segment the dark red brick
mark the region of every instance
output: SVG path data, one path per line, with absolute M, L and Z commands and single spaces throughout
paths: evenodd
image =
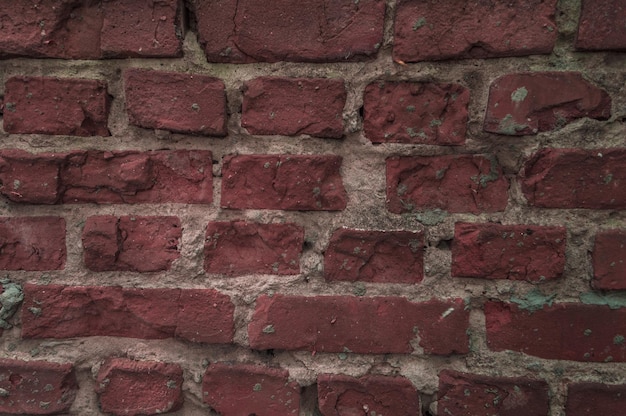
M 611 98 L 605 91 L 587 81 L 578 72 L 537 72 L 509 74 L 495 80 L 490 88 L 488 105 L 483 130 L 493 133 L 507 135 L 527 135 L 559 129 L 574 120 L 585 117 L 604 120 L 611 116 Z
M 406 231 L 375 231 L 344 229 L 334 231 L 324 255 L 324 276 L 327 281 L 355 281 L 397 283 L 420 283 L 423 278 L 423 253 L 424 245 L 422 233 Z
M 66 230 L 66 224 L 64 219 L 59 217 L 5 217 L 0 219 L 0 270 L 27 270 L 31 271 L 48 270 L 61 270 L 65 268 L 66 254 L 66 244 L 65 240 Z
M 611 309 L 607 306 L 566 303 L 556 304 L 536 310 L 535 305 L 526 305 L 523 301 L 521 307 L 511 303 L 495 302 L 487 302 L 485 308 L 488 347 L 494 351 L 512 350 L 547 359 L 599 362 L 615 361 L 620 362 L 626 361 L 626 344 L 623 339 L 626 334 L 626 309 Z
M 548 149 L 541 150 L 535 154 L 525 163 L 521 176 L 521 188 L 527 200 L 529 205 L 545 208 L 621 209 L 626 208 L 626 193 L 622 191 L 623 185 L 626 181 L 626 149 Z
M 511 378 L 486 376 L 473 374 L 466 374 L 449 370 L 444 370 L 439 373 L 438 414 L 458 416 L 512 416 L 545 415 L 550 414 L 550 391 L 546 382 L 522 377 Z
M 223 167 L 221 206 L 225 208 L 238 209 L 321 210 L 343 210 L 347 203 L 347 197 L 340 172 L 342 157 L 333 155 L 229 155 L 224 158 Z
M 4 130 L 9 133 L 27 133 L 84 136 L 110 136 L 107 126 L 110 100 L 105 83 L 97 80 L 85 79 L 16 76 L 6 80 L 5 92 Z
M 461 155 L 459 156 L 412 157 L 391 157 L 386 160 L 387 194 L 387 208 L 393 213 L 399 213 L 426 210 L 439 209 L 451 212 L 464 212 L 475 213 L 504 211 L 508 201 L 508 183 L 494 157 L 487 157 L 479 155 Z
M 266 224 L 250 223 L 242 221 L 233 221 L 229 222 L 212 222 L 207 226 L 205 245 L 205 257 L 204 268 L 209 273 L 223 274 L 233 276 L 258 273 L 263 274 L 293 275 L 300 273 L 300 257 L 304 242 L 304 229 L 294 224 Z
M 319 410 L 323 416 L 348 415 L 381 415 L 410 416 L 421 415 L 421 410 L 419 396 L 415 386 L 408 380 L 402 377 L 368 375 L 360 378 L 355 378 L 343 375 L 327 374 L 320 374 L 317 379 Z
M 68 412 L 75 398 L 78 386 L 72 364 L 61 364 L 45 361 L 25 361 L 2 358 L 0 362 L 0 389 L 4 392 L 0 396 L 0 412 L 4 415 L 46 415 Z
M 179 365 L 153 361 L 138 361 L 122 358 L 113 358 L 108 360 L 100 367 L 96 380 L 96 391 L 99 395 L 100 408 L 103 412 L 118 415 L 127 415 L 132 416 L 158 414 L 171 412 L 179 409 L 183 403 L 182 389 L 183 377 L 183 371 Z
M 577 383 L 568 385 L 567 397 L 567 401 L 565 405 L 566 416 L 621 415 L 626 407 L 626 385 L 612 385 L 596 383 Z
M 276 295 L 257 298 L 256 309 L 248 329 L 250 346 L 254 349 L 310 350 L 316 352 L 349 352 L 370 354 L 399 353 L 411 353 L 413 349 L 412 340 L 423 349 L 425 353 L 443 355 L 468 352 L 468 341 L 466 331 L 468 327 L 469 312 L 465 310 L 462 299 L 442 301 L 436 300 L 420 303 L 412 303 L 401 297 L 376 297 L 372 298 L 341 296 L 322 296 L 310 297 Z
M 452 247 L 452 276 L 495 279 L 525 280 L 534 282 L 557 279 L 563 275 L 565 264 L 566 229 L 562 227 L 546 227 L 527 225 L 503 225 L 491 223 L 486 224 L 456 223 L 454 241 Z
M 621 0 L 582 0 L 581 13 L 579 21 L 578 33 L 576 41 L 576 48 L 583 50 L 615 50 L 622 51 L 626 50 L 626 26 L 624 23 L 626 20 L 626 4 Z
M 394 24 L 394 43 L 393 56 L 396 61 L 415 62 L 430 60 L 469 58 L 483 58 L 540 54 L 550 54 L 554 46 L 557 35 L 555 16 L 557 0 L 519 0 L 503 2 L 498 1 L 440 0 L 402 0 L 398 3 Z
M 300 386 L 295 381 L 289 381 L 289 374 L 287 370 L 244 364 L 232 365 L 217 363 L 209 366 L 204 375 L 202 388 L 203 394 L 203 401 L 210 406 L 222 416 L 234 416 L 260 414 L 267 416 L 298 415 L 300 403 Z
M 67 338 L 97 336 L 111 336 L 150 339 L 179 338 L 195 342 L 218 343 L 232 343 L 234 331 L 233 324 L 234 306 L 228 296 L 211 289 L 155 289 L 125 288 L 109 286 L 84 286 L 38 285 L 27 284 L 24 288 L 25 297 L 22 309 L 22 338 Z
M 84 251 L 84 260 L 87 268 L 94 271 L 121 271 L 152 272 L 169 270 L 173 262 L 180 257 L 179 246 L 182 235 L 180 220 L 176 217 L 162 217 L 128 216 L 119 217 L 111 216 L 93 216 L 86 219 L 82 235 L 82 240 Z
M 221 136 L 226 135 L 226 101 L 224 83 L 219 79 L 203 75 L 135 69 L 130 69 L 125 72 L 125 84 L 126 108 L 131 124 L 146 128 L 171 130 L 175 132 Z
M 412 143 L 442 145 L 462 145 L 465 141 L 466 127 L 468 116 L 469 91 L 460 85 L 452 84 L 445 84 L 380 81 L 366 86 L 364 98 L 364 134 L 374 143 Z
M 251 134 L 264 135 L 282 135 L 295 136 L 303 134 L 324 138 L 341 138 L 343 134 L 343 118 L 342 114 L 347 95 L 343 80 L 338 79 L 306 78 L 283 78 L 261 77 L 244 83 L 244 91 L 241 123 Z
M 592 284 L 594 288 L 604 290 L 622 290 L 626 289 L 626 230 L 607 230 L 599 232 L 595 238 L 594 250 L 592 254 L 594 274 Z
M 306 62 L 333 62 L 362 60 L 375 55 L 383 39 L 383 28 L 385 13 L 385 2 L 381 0 L 341 0 L 330 2 L 323 0 L 309 0 L 305 6 L 288 0 L 275 0 L 270 3 L 253 0 L 221 0 L 218 7 L 212 3 L 200 0 L 191 0 L 190 5 L 197 22 L 199 39 L 209 62 L 233 62 L 237 63 L 262 61 L 267 62 L 287 61 Z

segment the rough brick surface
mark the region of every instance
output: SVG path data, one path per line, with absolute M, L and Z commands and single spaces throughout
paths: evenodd
M 421 414 L 419 395 L 414 385 L 408 380 L 402 377 L 393 377 L 370 375 L 357 378 L 342 375 L 328 374 L 320 374 L 317 379 L 319 408 L 322 416 L 349 415 L 378 415 L 413 416 Z
M 99 395 L 99 400 L 102 411 L 116 415 L 127 415 L 131 416 L 166 413 L 177 410 L 182 406 L 183 400 L 182 392 L 183 372 L 179 365 L 153 361 L 137 361 L 121 358 L 111 358 L 101 366 L 96 379 L 96 391 Z
M 170 130 L 174 132 L 222 136 L 226 135 L 226 100 L 223 82 L 219 79 L 203 75 L 135 69 L 125 71 L 125 85 L 126 107 L 131 124 L 146 128 Z
M 259 224 L 240 221 L 209 223 L 206 231 L 204 268 L 209 273 L 223 274 L 232 276 L 256 273 L 267 274 L 292 275 L 300 273 L 300 257 L 304 242 L 304 229 L 294 224 Z
M 108 96 L 106 84 L 102 81 L 86 79 L 17 76 L 6 80 L 5 93 L 4 129 L 9 133 L 31 133 L 80 136 L 110 136 L 109 131 L 107 127 L 110 97 Z
M 341 210 L 346 207 L 347 197 L 340 172 L 342 157 L 333 155 L 231 155 L 224 158 L 223 167 L 221 207 L 225 208 L 240 209 L 322 210 Z
M 477 155 L 464 155 L 460 156 L 412 157 L 391 157 L 386 160 L 387 204 L 388 210 L 395 213 L 440 209 L 450 212 L 467 212 L 471 213 L 504 211 L 508 201 L 508 183 L 495 159 Z
M 626 193 L 622 191 L 622 184 L 626 182 L 626 151 L 622 149 L 596 149 L 592 150 L 576 149 L 547 149 L 538 150 L 525 164 L 521 176 L 521 187 L 529 205 L 546 208 L 622 209 L 626 208 Z
M 607 230 L 596 233 L 594 248 L 592 255 L 594 277 L 592 283 L 595 289 L 608 290 L 622 290 L 626 289 L 626 230 Z
M 327 281 L 358 281 L 388 283 L 420 283 L 423 278 L 423 251 L 424 247 L 423 236 L 420 232 L 400 231 L 376 231 L 344 229 L 334 231 L 324 255 L 324 276 Z
M 66 224 L 64 219 L 59 217 L 8 217 L 0 218 L 0 270 L 61 270 L 65 268 L 66 254 L 66 244 L 65 240 L 66 230 Z
M 526 225 L 477 224 L 467 223 L 456 223 L 454 240 L 452 246 L 452 276 L 463 277 L 536 281 L 552 280 L 561 277 L 564 271 L 565 263 L 566 231 L 563 227 L 545 227 Z
M 244 83 L 244 91 L 241 123 L 251 134 L 266 135 L 285 135 L 294 136 L 302 134 L 325 138 L 341 138 L 343 134 L 343 110 L 347 95 L 343 80 L 337 79 L 291 78 L 282 78 L 262 77 Z
M 324 296 L 310 297 L 275 295 L 271 297 L 263 295 L 257 299 L 256 309 L 248 328 L 250 346 L 254 349 L 310 350 L 315 352 L 364 353 L 411 353 L 418 344 L 426 353 L 443 355 L 468 352 L 467 330 L 469 315 L 460 299 L 445 301 L 433 300 L 421 303 L 412 303 L 401 297 L 383 297 L 365 298 L 342 296 Z
M 504 75 L 493 82 L 490 88 L 488 105 L 483 129 L 489 132 L 506 135 L 526 135 L 559 129 L 573 120 L 586 117 L 602 120 L 608 119 L 611 114 L 611 98 L 605 91 L 587 81 L 578 72 L 537 72 Z
M 611 309 L 607 306 L 563 303 L 544 307 L 538 310 L 522 301 L 520 306 L 511 303 L 495 302 L 487 302 L 485 308 L 488 347 L 495 351 L 511 350 L 543 358 L 593 362 L 626 361 L 626 344 L 623 339 L 626 334 L 626 309 Z
M 567 397 L 567 401 L 565 405 L 565 411 L 567 416 L 615 415 L 623 413 L 626 406 L 626 385 L 611 385 L 596 383 L 576 383 L 568 386 Z
M 243 364 L 232 365 L 216 363 L 209 366 L 204 375 L 202 387 L 203 395 L 203 401 L 215 410 L 222 416 L 234 416 L 260 414 L 270 416 L 295 415 L 299 414 L 300 400 L 300 386 L 295 382 L 289 380 L 288 370 Z
M 220 343 L 232 343 L 234 306 L 229 297 L 214 290 L 206 289 L 140 289 L 115 287 L 44 285 L 27 284 L 24 288 L 25 297 L 22 309 L 22 338 L 64 338 L 98 336 L 112 336 L 151 339 L 159 339 L 175 337 L 195 342 Z
M 123 271 L 152 272 L 169 270 L 173 261 L 180 257 L 179 245 L 182 234 L 180 220 L 176 217 L 165 217 L 125 216 L 121 217 L 109 216 L 97 216 L 87 218 L 83 231 L 82 240 L 84 251 L 84 260 L 87 268 L 94 271 Z
M 72 364 L 60 364 L 44 361 L 26 361 L 7 359 L 2 358 L 0 362 L 0 391 L 4 393 L 0 394 L 0 413 L 11 415 L 17 414 L 40 415 L 55 414 L 68 411 L 74 401 L 78 387 Z
M 460 145 L 465 142 L 466 126 L 468 119 L 469 90 L 460 85 L 404 82 L 400 83 L 380 81 L 366 86 L 364 98 L 364 133 L 374 143 L 413 143 L 443 145 Z
M 626 4 L 621 0 L 583 0 L 576 42 L 576 48 L 584 50 L 626 50 L 626 25 L 623 24 L 626 20 Z
M 33 154 L 18 150 L 10 149 L 0 151 L 0 182 L 11 186 L 0 187 L 0 193 L 11 201 L 37 204 L 82 203 L 116 204 L 123 203 L 163 203 L 170 202 L 194 204 L 212 202 L 212 165 L 211 152 L 199 150 L 150 151 L 146 152 L 132 151 L 75 151 L 67 153 L 47 153 Z
M 306 7 L 288 0 L 277 0 L 270 3 L 253 0 L 222 0 L 219 6 L 200 0 L 191 0 L 191 6 L 197 21 L 199 39 L 209 62 L 252 62 L 259 61 L 270 62 L 285 61 L 308 62 L 351 61 L 362 60 L 375 54 L 382 43 L 385 2 L 381 0 L 341 0 L 330 2 L 323 0 L 308 1 Z
M 393 56 L 396 61 L 412 62 L 458 58 L 484 58 L 508 56 L 520 56 L 551 53 L 557 37 L 555 20 L 556 0 L 517 0 L 508 2 L 463 0 L 401 0 L 397 8 L 394 25 L 394 43 Z
M 457 416 L 512 416 L 545 415 L 550 414 L 550 394 L 548 384 L 544 381 L 520 378 L 491 377 L 473 374 L 466 374 L 448 370 L 444 370 L 439 373 L 438 414 Z

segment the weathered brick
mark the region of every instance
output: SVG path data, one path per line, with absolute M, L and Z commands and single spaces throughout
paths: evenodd
M 66 224 L 64 219 L 60 217 L 5 217 L 0 219 L 0 270 L 61 270 L 65 268 L 66 254 L 66 244 L 65 240 L 66 230 Z
M 82 241 L 84 249 L 84 260 L 87 268 L 94 271 L 121 271 L 152 272 L 169 270 L 173 262 L 180 257 L 179 245 L 182 234 L 180 220 L 176 217 L 123 216 L 118 218 L 114 216 L 93 216 L 86 219 L 82 235 Z
M 375 231 L 344 229 L 334 231 L 324 255 L 324 276 L 327 281 L 355 281 L 397 283 L 420 283 L 423 278 L 423 253 L 424 245 L 422 233 L 406 231 Z
M 452 247 L 452 276 L 497 279 L 525 280 L 537 282 L 556 279 L 563 275 L 565 264 L 565 252 L 566 230 L 562 227 L 546 227 L 527 225 L 503 225 L 491 223 L 487 224 L 456 223 L 454 240 Z
M 241 123 L 251 134 L 264 135 L 283 135 L 294 136 L 304 134 L 324 138 L 341 138 L 343 134 L 343 118 L 342 114 L 347 95 L 343 80 L 338 79 L 261 77 L 244 83 L 244 91 Z
M 304 242 L 304 229 L 294 224 L 266 224 L 250 223 L 242 221 L 233 221 L 229 222 L 209 222 L 206 233 L 204 269 L 209 273 L 224 274 L 233 276 L 258 273 L 265 274 L 292 275 L 300 273 L 300 257 Z
M 244 364 L 230 365 L 226 364 L 216 363 L 210 365 L 205 372 L 202 385 L 203 401 L 210 406 L 222 416 L 234 416 L 258 414 L 272 416 L 295 415 L 299 414 L 300 398 L 300 387 L 295 381 L 289 381 L 289 374 L 287 370 Z
M 608 230 L 599 232 L 596 236 L 592 255 L 594 275 L 592 283 L 595 289 L 608 290 L 622 290 L 626 289 L 626 230 Z
M 107 126 L 110 100 L 105 83 L 98 80 L 65 78 L 16 76 L 8 79 L 5 86 L 5 97 L 4 128 L 8 133 L 45 134 L 84 136 L 110 136 Z
M 311 350 L 317 352 L 348 352 L 372 354 L 397 353 L 411 353 L 418 344 L 425 353 L 443 355 L 468 352 L 468 341 L 466 331 L 468 327 L 469 313 L 465 310 L 462 299 L 446 300 L 433 300 L 421 303 L 412 303 L 401 297 L 377 297 L 371 298 L 340 296 L 322 296 L 310 297 L 275 295 L 271 297 L 263 295 L 257 299 L 256 309 L 248 328 L 250 346 L 255 349 Z
M 626 385 L 613 385 L 597 383 L 577 383 L 568 385 L 567 398 L 565 406 L 566 416 L 614 415 L 618 415 L 624 412 L 626 405 Z
M 222 136 L 226 135 L 226 101 L 224 83 L 219 79 L 203 75 L 135 69 L 126 70 L 124 78 L 125 84 L 126 108 L 131 124 L 146 128 L 170 130 L 174 132 Z
M 78 387 L 72 364 L 61 364 L 45 361 L 25 361 L 1 358 L 0 366 L 0 412 L 5 415 L 42 415 L 55 414 L 68 411 L 74 401 Z
M 241 209 L 320 210 L 343 210 L 348 202 L 340 171 L 342 158 L 334 155 L 229 155 L 224 158 L 223 168 L 221 204 L 222 208 Z
M 498 1 L 438 0 L 402 0 L 398 3 L 394 24 L 394 43 L 393 56 L 396 61 L 415 62 L 430 60 L 519 56 L 550 53 L 554 46 L 557 35 L 555 15 L 557 0 L 519 0 L 503 2 Z
M 327 374 L 320 374 L 317 379 L 319 410 L 323 416 L 348 415 L 356 415 L 360 414 L 373 415 L 413 416 L 421 414 L 419 395 L 414 385 L 407 378 L 384 376 L 369 375 L 358 378 L 343 375 Z
M 99 395 L 100 408 L 103 412 L 118 415 L 127 415 L 131 416 L 166 413 L 178 410 L 183 404 L 182 388 L 183 378 L 183 371 L 179 365 L 153 361 L 138 361 L 122 358 L 111 358 L 100 367 L 96 380 L 96 391 Z
M 385 2 L 381 0 L 339 0 L 331 2 L 324 0 L 309 0 L 305 6 L 288 0 L 275 0 L 270 3 L 253 0 L 221 0 L 218 8 L 214 3 L 198 0 L 191 0 L 190 5 L 197 22 L 199 40 L 210 62 L 233 62 L 237 63 L 262 61 L 267 62 L 287 61 L 308 62 L 357 61 L 375 55 L 383 39 L 383 28 L 385 13 Z
M 522 299 L 519 306 L 511 303 L 497 302 L 489 302 L 485 304 L 487 340 L 490 349 L 496 351 L 511 350 L 542 358 L 593 362 L 626 361 L 626 344 L 623 339 L 626 334 L 626 309 L 611 309 L 607 306 L 565 303 L 551 305 L 551 300 L 545 299 L 547 305 L 542 308 L 532 300 L 526 301 Z
M 159 339 L 175 337 L 195 342 L 218 343 L 232 343 L 234 328 L 233 318 L 234 306 L 228 296 L 214 290 L 206 289 L 155 289 L 125 288 L 109 286 L 81 286 L 39 285 L 27 284 L 24 288 L 25 297 L 22 309 L 22 338 L 65 338 L 99 336 L 111 336 L 150 339 Z
M 626 4 L 621 0 L 582 0 L 581 12 L 579 22 L 578 33 L 576 41 L 576 48 L 583 50 L 626 50 L 626 25 L 623 24 L 626 20 Z
M 536 153 L 525 163 L 521 176 L 521 188 L 527 200 L 529 205 L 545 208 L 622 209 L 626 208 L 626 194 L 622 189 L 622 184 L 626 182 L 626 150 L 622 149 L 542 149 Z
M 374 143 L 412 143 L 442 145 L 460 145 L 465 142 L 466 126 L 468 119 L 469 90 L 460 85 L 452 84 L 419 83 L 409 82 L 391 82 L 379 81 L 366 86 L 364 98 L 364 133 Z
M 440 209 L 450 212 L 464 212 L 475 213 L 504 211 L 508 201 L 508 183 L 494 157 L 487 157 L 479 155 L 461 155 L 459 156 L 412 157 L 391 157 L 386 160 L 387 204 L 388 210 L 395 213 Z
M 531 73 L 519 73 L 505 75 L 497 79 L 491 84 L 487 109 L 483 130 L 493 133 L 507 135 L 527 135 L 559 129 L 575 119 L 586 117 L 602 120 L 608 119 L 611 114 L 611 99 L 607 92 L 590 83 L 577 72 L 535 72 Z
M 466 374 L 449 370 L 444 370 L 439 373 L 438 414 L 458 416 L 490 416 L 494 415 L 507 416 L 550 415 L 550 394 L 548 384 L 544 381 L 531 379 L 523 377 L 508 378 L 502 377 L 493 377 L 474 374 Z

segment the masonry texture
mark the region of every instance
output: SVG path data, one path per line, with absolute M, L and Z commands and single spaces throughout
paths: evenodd
M 295 416 L 552 416 L 621 415 L 626 407 L 626 0 L 310 0 L 303 3 L 289 0 L 0 0 L 0 414 Z

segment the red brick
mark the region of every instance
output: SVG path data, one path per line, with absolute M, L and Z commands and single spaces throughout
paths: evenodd
M 4 130 L 9 133 L 27 133 L 84 136 L 110 136 L 107 126 L 110 98 L 107 92 L 107 87 L 104 82 L 90 79 L 56 78 L 48 77 L 30 77 L 18 76 L 8 79 L 5 86 Z
M 101 366 L 96 379 L 96 391 L 99 395 L 100 408 L 103 412 L 118 415 L 142 415 L 167 413 L 179 409 L 183 403 L 182 389 L 183 377 L 183 371 L 179 365 L 154 361 L 135 361 L 123 358 L 113 358 L 108 360 Z
M 626 385 L 611 385 L 596 383 L 576 383 L 568 386 L 567 399 L 565 406 L 566 416 L 619 415 L 621 415 L 626 407 Z
M 205 245 L 205 257 L 204 268 L 209 273 L 223 274 L 233 276 L 258 273 L 263 274 L 293 275 L 300 273 L 300 257 L 304 242 L 304 229 L 294 224 L 260 224 L 241 221 L 212 222 L 207 226 Z
M 594 274 L 592 284 L 594 288 L 604 290 L 622 290 L 626 289 L 626 230 L 607 230 L 600 232 L 596 235 L 594 249 L 592 254 Z
M 527 135 L 559 129 L 574 120 L 585 117 L 604 120 L 611 116 L 611 98 L 605 91 L 587 81 L 578 72 L 536 72 L 534 73 L 519 73 L 505 75 L 495 80 L 490 87 L 488 105 L 484 125 L 484 131 L 505 135 Z
M 316 352 L 349 352 L 370 354 L 399 353 L 410 353 L 414 350 L 411 341 L 417 341 L 425 353 L 443 355 L 468 352 L 467 330 L 469 314 L 464 308 L 462 300 L 456 299 L 447 301 L 433 300 L 421 303 L 411 303 L 400 297 L 377 297 L 371 298 L 340 296 L 322 296 L 310 297 L 276 295 L 257 298 L 256 309 L 248 329 L 250 346 L 254 349 L 310 350 Z
M 78 387 L 72 364 L 61 364 L 45 361 L 26 361 L 7 359 L 0 359 L 0 388 L 4 392 L 0 397 L 0 412 L 5 415 L 16 415 L 20 414 L 39 415 L 55 414 L 68 411 L 74 401 Z
M 483 58 L 540 54 L 550 54 L 554 46 L 557 35 L 555 16 L 557 0 L 519 0 L 504 2 L 493 1 L 421 0 L 402 0 L 398 3 L 394 24 L 394 43 L 393 56 L 396 61 L 415 62 L 430 60 L 469 58 Z
M 324 138 L 341 138 L 343 134 L 343 118 L 342 114 L 347 95 L 343 80 L 338 79 L 290 78 L 283 78 L 261 77 L 244 83 L 244 91 L 241 123 L 251 134 L 264 135 L 282 135 L 295 136 L 303 134 Z
M 218 343 L 231 343 L 233 338 L 233 320 L 234 306 L 227 295 L 208 289 L 155 289 L 125 288 L 109 286 L 87 286 L 37 285 L 27 284 L 24 288 L 25 297 L 22 309 L 22 338 L 65 338 L 99 336 L 111 336 L 150 339 L 179 338 L 195 342 Z
M 626 25 L 623 24 L 626 20 L 626 4 L 621 0 L 583 0 L 582 5 L 576 42 L 577 49 L 586 50 L 626 50 Z
M 376 54 L 383 39 L 383 28 L 385 13 L 385 2 L 381 0 L 342 0 L 331 2 L 323 0 L 309 0 L 305 6 L 288 0 L 275 0 L 270 3 L 253 0 L 223 0 L 218 7 L 211 3 L 200 0 L 192 0 L 190 5 L 197 21 L 198 37 L 209 62 L 270 62 L 285 61 L 308 62 L 334 62 L 363 60 Z
M 223 167 L 221 206 L 225 208 L 238 209 L 321 210 L 343 210 L 347 203 L 347 197 L 340 172 L 342 157 L 333 155 L 229 155 L 224 158 Z
M 508 184 L 495 158 L 478 155 L 461 155 L 459 156 L 412 157 L 389 157 L 386 162 L 387 192 L 387 208 L 393 213 L 400 213 L 424 210 L 439 209 L 451 212 L 464 212 L 475 213 L 504 211 L 508 201 Z
M 468 374 L 447 370 L 439 372 L 438 414 L 458 416 L 512 416 L 545 415 L 550 414 L 550 395 L 549 388 L 546 382 L 522 377 L 511 378 L 486 376 L 473 374 Z
M 566 230 L 562 227 L 546 227 L 526 225 L 503 225 L 491 223 L 487 224 L 456 223 L 454 241 L 452 247 L 452 276 L 494 279 L 524 280 L 537 282 L 556 279 L 563 275 L 565 264 L 565 252 Z
M 421 414 L 419 395 L 416 389 L 410 381 L 402 377 L 394 377 L 369 375 L 359 378 L 355 378 L 343 375 L 321 374 L 317 378 L 319 410 L 323 416 L 348 415 L 378 415 L 413 416 Z
M 13 202 L 41 204 L 74 203 L 93 203 L 108 204 L 131 203 L 165 203 L 169 202 L 193 204 L 212 202 L 212 165 L 211 152 L 199 150 L 170 150 L 144 152 L 132 151 L 75 151 L 67 153 L 48 153 L 32 154 L 20 150 L 11 149 L 0 151 L 0 182 L 7 184 L 19 184 L 19 189 L 0 187 L 0 193 Z
M 611 309 L 607 306 L 565 303 L 546 306 L 536 311 L 533 305 L 520 304 L 527 309 L 510 303 L 496 302 L 487 302 L 485 306 L 487 341 L 490 349 L 496 351 L 511 350 L 542 358 L 591 362 L 626 361 L 626 344 L 623 339 L 626 334 L 626 309 Z
M 545 208 L 622 209 L 626 208 L 626 194 L 622 188 L 622 184 L 626 182 L 626 150 L 622 149 L 542 149 L 531 157 L 525 164 L 521 176 L 521 188 L 527 200 L 529 205 Z
M 109 216 L 96 216 L 87 218 L 83 231 L 82 240 L 84 251 L 84 260 L 87 268 L 94 271 L 121 271 L 152 272 L 169 270 L 173 261 L 180 258 L 179 245 L 182 234 L 180 220 L 176 217 L 163 217 L 125 216 L 121 217 Z
M 131 124 L 146 128 L 171 130 L 175 132 L 222 136 L 226 135 L 226 107 L 225 86 L 221 80 L 204 75 L 134 69 L 130 69 L 125 72 L 125 84 L 126 108 Z
M 209 365 L 204 375 L 202 388 L 203 394 L 203 401 L 210 406 L 222 416 L 234 416 L 260 414 L 267 416 L 298 415 L 300 402 L 300 387 L 295 381 L 289 381 L 289 374 L 287 370 L 252 365 L 240 364 L 232 365 L 218 363 Z
M 324 276 L 327 281 L 355 281 L 397 283 L 420 283 L 423 278 L 423 253 L 424 245 L 422 233 L 406 231 L 375 231 L 344 229 L 334 231 L 324 255 Z
M 0 270 L 27 270 L 31 271 L 52 270 L 61 270 L 65 268 L 66 254 L 66 244 L 65 240 L 66 230 L 66 224 L 64 219 L 59 217 L 5 217 L 0 219 Z

